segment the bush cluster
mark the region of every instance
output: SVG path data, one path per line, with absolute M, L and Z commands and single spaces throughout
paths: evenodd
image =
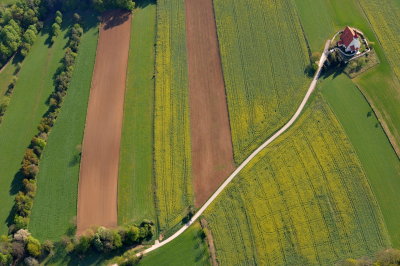
M 366 56 L 365 58 L 364 56 L 357 59 L 351 61 L 348 65 L 349 73 L 352 73 L 359 72 L 367 63 L 368 62 Z
M 23 190 L 19 192 L 15 198 L 15 203 L 14 207 L 15 213 L 13 224 L 8 228 L 11 233 L 27 227 L 36 191 L 36 177 L 39 172 L 39 162 L 43 151 L 46 145 L 48 135 L 55 122 L 62 104 L 63 99 L 66 94 L 72 74 L 74 64 L 83 30 L 79 24 L 75 24 L 71 29 L 68 46 L 65 53 L 62 66 L 58 70 L 55 76 L 55 89 L 51 95 L 49 101 L 49 108 L 38 127 L 38 133 L 32 139 L 30 144 L 26 150 L 21 165 L 20 174 L 23 178 Z
M 38 265 L 38 260 L 42 259 L 53 251 L 54 245 L 51 241 L 47 240 L 43 244 L 33 237 L 31 235 L 28 230 L 21 229 L 12 235 L 6 236 L 0 236 L 0 265 L 15 265 L 23 262 L 27 265 Z
M 145 240 L 151 239 L 153 235 L 153 223 L 149 221 L 144 221 L 139 226 L 135 225 L 131 225 L 116 229 L 107 229 L 103 227 L 99 227 L 88 231 L 83 235 L 79 237 L 69 238 L 64 239 L 65 250 L 69 253 L 74 253 L 79 256 L 83 256 L 89 252 L 94 251 L 100 253 L 109 253 L 116 250 L 138 244 Z
M 19 0 L 14 4 L 4 8 L 0 8 L 0 68 L 4 65 L 13 54 L 20 48 L 22 57 L 26 55 L 36 38 L 38 31 L 42 28 L 42 24 L 39 20 L 40 12 L 39 13 L 40 5 L 40 1 L 34 0 L 33 1 L 27 0 Z

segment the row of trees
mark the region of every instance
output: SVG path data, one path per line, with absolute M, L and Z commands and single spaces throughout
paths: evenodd
M 12 235 L 6 236 L 0 236 L 0 265 L 15 265 L 22 264 L 23 261 L 25 265 L 39 265 L 38 260 L 43 259 L 47 256 L 53 252 L 54 246 L 53 242 L 47 240 L 43 243 L 36 239 L 30 234 L 28 230 L 22 229 Z
M 56 15 L 54 21 L 53 25 L 52 23 L 51 38 L 51 43 L 54 43 L 56 37 L 60 34 L 61 30 L 62 18 L 63 17 L 61 12 L 60 11 L 56 11 Z
M 91 252 L 108 253 L 124 248 L 130 247 L 141 243 L 142 241 L 151 239 L 153 235 L 153 222 L 149 221 L 143 221 L 139 226 L 135 225 L 131 225 L 115 229 L 109 229 L 102 227 L 94 228 L 89 230 L 83 235 L 79 237 L 74 236 L 73 238 L 65 237 L 62 241 L 66 252 L 72 254 L 82 257 Z
M 63 60 L 63 64 L 58 70 L 55 76 L 55 89 L 50 97 L 48 110 L 42 119 L 38 127 L 39 132 L 33 137 L 29 146 L 25 152 L 20 171 L 20 173 L 23 177 L 23 188 L 15 198 L 14 212 L 15 210 L 14 222 L 9 227 L 9 231 L 12 233 L 22 229 L 27 228 L 36 191 L 36 177 L 39 172 L 39 162 L 43 151 L 46 145 L 48 135 L 55 122 L 62 104 L 63 99 L 66 94 L 72 75 L 74 65 L 78 50 L 81 37 L 83 33 L 83 29 L 79 24 L 75 24 L 70 31 L 69 42 Z
M 107 229 L 103 227 L 93 228 L 89 230 L 83 235 L 79 237 L 64 237 L 59 244 L 62 245 L 67 253 L 81 258 L 90 253 L 96 252 L 102 254 L 104 254 L 133 246 L 142 243 L 142 241 L 151 239 L 153 235 L 153 223 L 149 221 L 143 221 L 139 226 L 135 225 L 130 225 L 115 229 Z M 6 236 L 0 236 L 0 265 L 17 265 L 23 262 L 27 265 L 39 265 L 39 262 L 44 260 L 49 255 L 54 253 L 54 242 L 47 240 L 42 243 L 33 237 L 27 229 L 20 229 L 13 234 Z M 128 256 L 124 256 L 124 265 L 130 262 L 137 261 L 136 255 L 132 254 Z

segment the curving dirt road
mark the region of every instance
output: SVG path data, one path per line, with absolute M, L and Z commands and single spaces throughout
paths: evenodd
M 110 11 L 103 14 L 98 44 L 87 115 L 83 142 L 78 194 L 77 234 L 80 234 L 93 225 L 99 225 L 109 227 L 117 226 L 117 194 L 118 170 L 120 143 L 123 113 L 126 73 L 130 38 L 131 14 L 123 11 Z
M 298 118 L 303 110 L 316 86 L 319 77 L 321 72 L 322 67 L 326 60 L 329 53 L 328 49 L 330 44 L 330 40 L 328 40 L 325 45 L 324 51 L 320 58 L 317 70 L 306 94 L 297 110 L 290 120 L 279 130 L 271 137 L 260 146 L 241 164 L 217 190 L 207 201 L 196 213 L 191 220 L 170 237 L 161 242 L 157 242 L 149 248 L 137 254 L 139 256 L 146 254 L 161 247 L 170 242 L 179 236 L 192 224 L 198 219 L 209 206 L 226 187 L 240 172 L 241 170 L 267 146 L 281 135 L 289 128 L 291 127 Z

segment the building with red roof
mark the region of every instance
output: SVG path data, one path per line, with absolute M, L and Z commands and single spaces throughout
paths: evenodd
M 352 28 L 348 26 L 346 26 L 341 35 L 339 40 L 338 45 L 339 46 L 343 47 L 347 53 L 356 53 L 360 49 L 361 45 L 359 34 Z

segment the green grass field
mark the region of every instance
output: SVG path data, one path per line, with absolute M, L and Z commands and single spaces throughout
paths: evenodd
M 374 48 L 378 56 L 380 61 L 379 65 L 353 80 L 364 92 L 377 113 L 380 121 L 384 127 L 392 142 L 399 147 L 400 153 L 400 82 L 395 73 L 400 71 L 398 66 L 400 62 L 398 49 L 400 49 L 398 44 L 400 40 L 399 34 L 400 24 L 396 18 L 400 15 L 400 3 L 392 0 L 387 1 L 367 0 L 358 1 L 352 0 L 331 0 L 313 1 L 311 6 L 311 0 L 295 0 L 300 16 L 305 33 L 313 51 L 318 50 L 321 45 L 319 42 L 323 39 L 331 38 L 334 33 L 347 25 L 353 26 L 363 31 L 369 40 L 374 43 Z M 326 25 L 333 25 L 334 31 L 331 30 L 332 27 Z M 309 8 L 317 5 L 319 8 Z
M 127 80 L 124 109 L 124 115 L 121 144 L 119 171 L 118 192 L 118 218 L 120 225 L 132 221 L 140 221 L 144 219 L 150 219 L 155 221 L 155 211 L 153 185 L 153 150 L 154 86 L 155 43 L 156 25 L 156 5 L 151 1 L 142 9 L 140 8 L 135 11 L 133 16 Z
M 59 240 L 71 227 L 72 223 L 77 211 L 77 193 L 79 176 L 80 156 L 80 152 L 79 148 L 82 141 L 86 117 L 86 113 L 92 75 L 95 59 L 98 35 L 97 19 L 95 15 L 91 15 L 85 14 L 83 22 L 86 28 L 84 35 L 82 37 L 72 79 L 63 105 L 58 118 L 49 136 L 47 145 L 44 151 L 40 166 L 40 172 L 38 176 L 38 188 L 32 211 L 29 229 L 35 237 L 41 240 L 49 239 L 54 240 Z
M 262 265 L 331 265 L 344 258 L 369 255 L 389 245 L 389 240 L 380 211 L 357 156 L 337 119 L 320 96 L 316 95 L 311 103 L 293 127 L 255 158 L 210 207 L 205 215 L 213 234 L 219 262 L 223 265 L 253 264 Z
M 20 178 L 16 176 L 26 148 L 29 144 L 31 139 L 37 132 L 36 128 L 39 123 L 42 116 L 48 108 L 45 102 L 54 88 L 53 83 L 53 76 L 60 64 L 60 61 L 64 54 L 64 50 L 67 40 L 64 29 L 50 49 L 46 42 L 49 36 L 44 29 L 39 35 L 36 41 L 28 55 L 24 61 L 24 65 L 19 74 L 19 78 L 16 85 L 10 104 L 7 110 L 0 128 L 0 200 L 1 204 L 0 213 L 0 234 L 6 233 L 7 229 L 6 225 L 8 217 L 14 201 L 14 197 L 20 188 L 21 182 Z
M 171 266 L 203 265 L 210 265 L 208 249 L 207 245 L 200 236 L 201 228 L 200 223 L 195 223 L 185 232 L 179 237 L 170 243 L 159 249 L 148 254 L 140 261 L 139 265 L 148 266 L 160 265 Z
M 322 92 L 327 101 L 343 126 L 359 158 L 372 186 L 373 191 L 380 205 L 394 247 L 400 247 L 400 204 L 400 193 L 400 163 L 395 153 L 378 121 L 371 108 L 361 93 L 347 77 L 342 75 L 334 79 L 330 78 L 322 83 Z
M 309 61 L 308 51 L 296 11 L 290 0 L 276 1 L 275 2 L 258 0 L 250 1 L 233 0 L 233 1 L 216 0 L 214 3 L 218 35 L 225 81 L 233 143 L 235 162 L 240 163 L 269 136 L 290 119 L 305 93 L 309 80 L 304 73 L 305 68 Z
M 186 214 L 187 207 L 193 203 L 191 167 L 191 149 L 189 115 L 188 90 L 186 50 L 185 17 L 184 0 L 159 0 L 157 4 L 157 26 L 156 71 L 155 106 L 154 138 L 155 178 L 156 204 L 159 224 L 161 231 L 179 223 Z

